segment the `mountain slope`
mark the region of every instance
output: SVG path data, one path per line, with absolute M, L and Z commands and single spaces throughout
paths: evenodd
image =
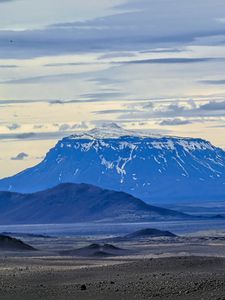
M 27 244 L 26 244 L 20 240 L 15 238 L 13 238 L 9 236 L 0 234 L 0 251 L 32 251 L 36 250 L 31 246 Z
M 50 150 L 43 161 L 35 167 L 26 170 L 12 177 L 0 180 L 0 190 L 5 190 L 28 193 L 43 190 L 66 182 L 91 184 L 112 190 L 123 191 L 148 202 L 161 203 L 169 203 L 181 201 L 204 201 L 225 200 L 225 152 L 206 141 L 201 139 L 157 136 L 141 132 L 125 130 L 113 124 L 110 128 L 106 126 L 83 133 L 67 137 L 58 142 L 55 147 Z
M 147 228 L 145 229 L 139 230 L 130 234 L 127 235 L 123 238 L 129 238 L 127 239 L 134 238 L 142 238 L 159 237 L 175 237 L 177 236 L 169 231 L 164 231 L 156 229 L 151 228 Z
M 169 210 L 148 205 L 142 201 L 132 196 L 125 193 L 106 190 L 85 184 L 63 184 L 48 190 L 31 194 L 22 194 L 6 192 L 0 192 L 0 224 L 32 224 L 39 223 L 43 224 L 60 223 L 67 223 L 97 221 L 145 221 L 179 219 L 191 218 L 187 215 Z

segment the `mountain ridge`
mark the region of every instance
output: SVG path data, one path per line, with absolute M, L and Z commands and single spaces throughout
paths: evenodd
M 106 222 L 137 221 L 177 220 L 178 219 L 192 219 L 189 215 L 163 208 L 151 206 L 132 196 L 123 192 L 117 192 L 99 188 L 91 185 L 83 184 L 65 183 L 44 191 L 28 194 L 23 194 L 7 192 L 0 192 L 0 224 L 42 224 L 65 223 L 87 222 L 96 221 Z

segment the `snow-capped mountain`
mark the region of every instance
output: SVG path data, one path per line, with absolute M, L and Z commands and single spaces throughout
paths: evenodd
M 0 180 L 0 190 L 4 190 L 28 193 L 46 189 L 62 183 L 85 183 L 113 190 L 127 192 L 148 202 L 157 203 L 171 203 L 179 201 L 198 201 L 225 200 L 225 153 L 222 149 L 215 147 L 209 142 L 202 139 L 163 136 L 150 134 L 144 131 L 140 132 L 122 129 L 117 124 L 110 124 L 85 132 L 76 134 L 62 139 L 47 154 L 44 160 L 36 166 L 9 178 Z

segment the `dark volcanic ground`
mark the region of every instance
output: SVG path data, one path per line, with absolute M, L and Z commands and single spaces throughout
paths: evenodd
M 0 300 L 11 299 L 21 300 L 40 299 L 62 299 L 77 300 L 88 299 L 93 300 L 136 299 L 140 300 L 149 299 L 169 299 L 214 300 L 225 299 L 225 258 L 187 257 L 162 258 L 158 259 L 145 259 L 133 261 L 89 260 L 76 260 L 69 258 L 61 258 L 54 257 L 50 258 L 9 258 L 1 259 L 0 264 Z
M 204 236 L 149 237 L 141 236 L 129 239 L 82 237 L 71 236 L 49 237 L 24 235 L 18 236 L 27 244 L 32 246 L 39 251 L 0 251 L 0 300 L 107 300 L 131 300 L 160 299 L 174 300 L 178 299 L 203 300 L 217 300 L 225 299 L 225 241 L 224 232 L 211 237 L 211 232 Z

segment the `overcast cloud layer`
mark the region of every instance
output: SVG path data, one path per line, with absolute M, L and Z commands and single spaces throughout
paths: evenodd
M 206 138 L 216 145 L 225 148 L 225 28 L 225 0 L 219 0 L 115 0 L 73 0 L 0 0 L 0 141 L 1 145 L 0 158 L 0 178 L 12 174 L 38 162 L 57 139 L 78 130 L 86 130 L 107 121 L 112 120 L 127 128 L 139 128 L 150 129 L 156 133 Z

